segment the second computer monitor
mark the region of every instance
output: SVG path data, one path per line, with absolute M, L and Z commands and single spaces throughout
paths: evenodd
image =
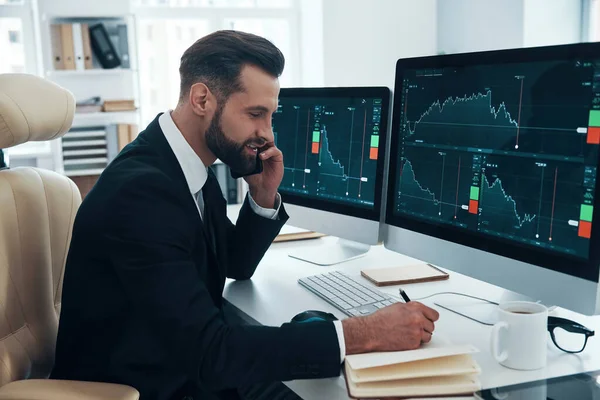
M 389 228 L 385 247 L 467 274 L 543 301 L 590 314 L 600 311 L 598 288 L 600 253 L 597 213 L 598 199 L 597 172 L 600 156 L 600 44 L 577 44 L 571 45 L 427 57 L 399 60 L 397 66 L 386 221 Z
M 276 143 L 284 155 L 284 176 L 279 189 L 287 208 L 291 225 L 332 235 L 350 241 L 331 249 L 314 253 L 305 251 L 302 259 L 324 265 L 330 265 L 365 253 L 364 245 L 376 244 L 379 239 L 379 231 L 386 136 L 390 91 L 385 87 L 356 87 L 352 88 L 281 88 L 278 111 L 273 115 L 273 129 Z

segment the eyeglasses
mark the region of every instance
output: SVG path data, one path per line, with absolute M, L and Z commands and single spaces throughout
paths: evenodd
M 594 336 L 595 332 L 576 322 L 564 318 L 548 316 L 548 330 L 553 341 L 556 346 L 563 351 L 569 353 L 579 353 L 584 350 L 589 337 Z

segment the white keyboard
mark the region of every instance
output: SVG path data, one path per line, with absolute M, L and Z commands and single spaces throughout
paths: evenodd
M 377 290 L 364 285 L 338 271 L 320 274 L 298 279 L 299 284 L 323 299 L 347 315 L 352 316 L 368 315 L 379 309 L 399 301 L 390 296 Z

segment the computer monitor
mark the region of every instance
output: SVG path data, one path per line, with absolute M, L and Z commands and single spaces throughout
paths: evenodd
M 290 218 L 289 224 L 298 227 L 339 237 L 340 241 L 333 247 L 321 246 L 289 254 L 293 257 L 321 265 L 331 265 L 366 254 L 370 246 L 379 242 L 383 176 L 389 104 L 391 95 L 388 87 L 345 87 L 341 88 L 283 88 L 280 92 L 278 109 L 273 116 L 273 129 L 277 146 L 282 150 L 284 157 L 284 176 L 279 189 Z
M 600 230 L 597 176 L 600 141 L 600 44 L 581 44 L 402 59 L 397 62 L 387 199 L 385 246 L 390 249 L 489 282 L 551 305 L 557 305 L 587 314 L 598 313 L 598 289 L 600 254 Z

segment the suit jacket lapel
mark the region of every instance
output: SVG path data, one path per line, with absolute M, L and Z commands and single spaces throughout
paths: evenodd
M 193 212 L 200 225 L 206 247 L 209 257 L 215 264 L 220 269 L 218 257 L 210 243 L 209 233 L 199 213 L 194 199 L 189 192 L 189 187 L 182 169 L 177 159 L 165 137 L 159 124 L 158 119 L 162 113 L 160 113 L 137 138 L 136 141 L 145 142 L 155 150 L 160 155 L 163 160 L 162 164 L 165 169 L 165 173 L 171 177 L 177 182 L 182 192 L 187 194 L 187 198 L 189 198 L 190 214 Z

